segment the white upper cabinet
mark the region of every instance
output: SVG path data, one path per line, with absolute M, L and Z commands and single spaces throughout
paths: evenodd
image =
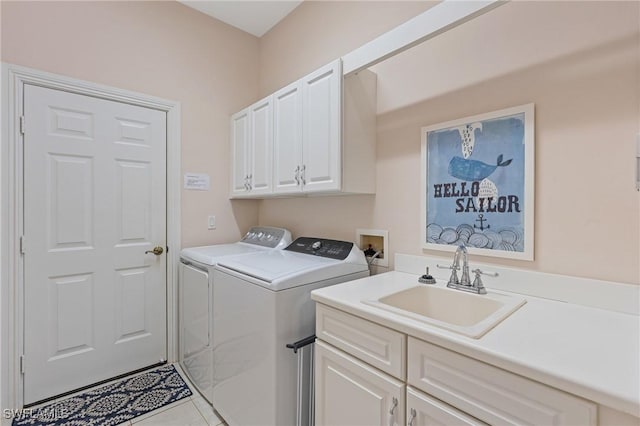
M 341 61 L 338 60 L 316 71 L 302 79 L 303 121 L 302 156 L 301 175 L 302 187 L 305 192 L 328 191 L 337 191 L 341 189 L 341 162 L 342 82 Z
M 268 97 L 250 107 L 250 118 L 251 136 L 249 142 L 251 152 L 248 173 L 249 192 L 253 194 L 267 194 L 272 192 L 273 136 L 273 120 L 272 97 Z
M 297 81 L 275 93 L 273 97 L 274 101 L 274 191 L 281 194 L 301 191 L 300 171 L 302 162 L 302 87 L 301 81 Z
M 376 75 L 367 70 L 344 78 L 341 67 L 341 60 L 337 60 L 278 91 L 268 98 L 232 116 L 232 182 L 231 197 L 251 197 L 260 198 L 272 196 L 303 195 L 309 193 L 375 193 L 376 89 Z M 246 131 L 244 113 L 249 127 L 247 166 L 243 164 L 238 158 Z
M 248 191 L 248 175 L 249 149 L 250 125 L 249 113 L 250 109 L 247 108 L 231 116 L 231 161 L 232 165 L 231 186 L 231 195 L 235 196 L 243 194 Z
M 231 175 L 231 197 L 252 197 L 257 195 L 268 194 L 272 192 L 273 113 L 272 106 L 272 97 L 268 97 L 233 115 L 231 121 L 231 162 L 232 166 Z

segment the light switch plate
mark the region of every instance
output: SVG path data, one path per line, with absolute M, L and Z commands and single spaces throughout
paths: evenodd
M 209 216 L 208 217 L 208 229 L 211 230 L 216 229 L 216 219 L 215 215 L 211 215 Z

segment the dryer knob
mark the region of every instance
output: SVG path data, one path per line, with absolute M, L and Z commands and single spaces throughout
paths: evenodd
M 313 250 L 317 250 L 321 248 L 322 244 L 322 242 L 320 241 L 315 241 L 311 246 L 311 247 Z

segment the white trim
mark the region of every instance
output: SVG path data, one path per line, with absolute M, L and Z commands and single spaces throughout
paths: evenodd
M 507 2 L 500 0 L 465 1 L 451 0 L 444 1 L 347 54 L 343 58 L 343 75 L 347 75 L 367 68 L 460 25 L 490 11 Z
M 23 105 L 23 90 L 26 83 L 164 111 L 167 116 L 167 245 L 170 249 L 167 255 L 167 356 L 169 361 L 177 360 L 177 289 L 179 252 L 181 243 L 180 207 L 181 187 L 181 159 L 180 103 L 130 91 L 80 80 L 2 62 L 2 88 L 3 126 L 0 167 L 1 176 L 0 195 L 2 201 L 1 220 L 0 270 L 2 281 L 0 292 L 0 341 L 2 349 L 0 355 L 0 407 L 18 408 L 23 406 L 23 382 L 17 363 L 23 347 L 23 291 L 22 258 L 16 255 L 19 249 L 19 237 L 22 233 L 22 149 L 15 149 L 22 140 L 18 125 Z
M 535 198 L 535 136 L 534 132 L 535 118 L 535 108 L 533 103 L 517 106 L 436 124 L 421 128 L 421 190 L 420 194 L 421 202 L 420 208 L 421 214 L 421 239 L 420 243 L 423 250 L 433 250 L 454 252 L 458 249 L 456 245 L 437 244 L 427 242 L 427 185 L 428 163 L 427 135 L 430 131 L 451 128 L 468 123 L 485 121 L 491 119 L 523 113 L 525 114 L 523 141 L 524 147 L 524 198 L 525 202 L 524 213 L 524 252 L 483 249 L 467 246 L 467 250 L 470 254 L 530 261 L 534 260 L 534 244 L 535 232 L 534 228 Z
M 499 276 L 495 278 L 483 278 L 484 284 L 487 288 L 543 298 L 640 316 L 640 285 L 607 281 L 541 272 L 481 263 L 471 260 L 470 265 L 473 269 L 478 268 L 488 272 L 498 272 Z M 450 271 L 437 268 L 436 264 L 449 265 L 453 262 L 451 257 L 405 255 L 397 253 L 395 257 L 395 270 L 416 275 L 416 281 L 418 276 L 424 273 L 426 265 L 430 267 L 430 272 L 434 277 L 445 281 L 449 279 Z

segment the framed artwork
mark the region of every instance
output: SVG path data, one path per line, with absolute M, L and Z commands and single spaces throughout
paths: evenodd
M 422 130 L 422 191 L 421 213 L 422 245 L 424 249 L 453 251 L 463 243 L 471 254 L 526 260 L 534 260 L 534 104 L 528 104 L 421 128 Z

